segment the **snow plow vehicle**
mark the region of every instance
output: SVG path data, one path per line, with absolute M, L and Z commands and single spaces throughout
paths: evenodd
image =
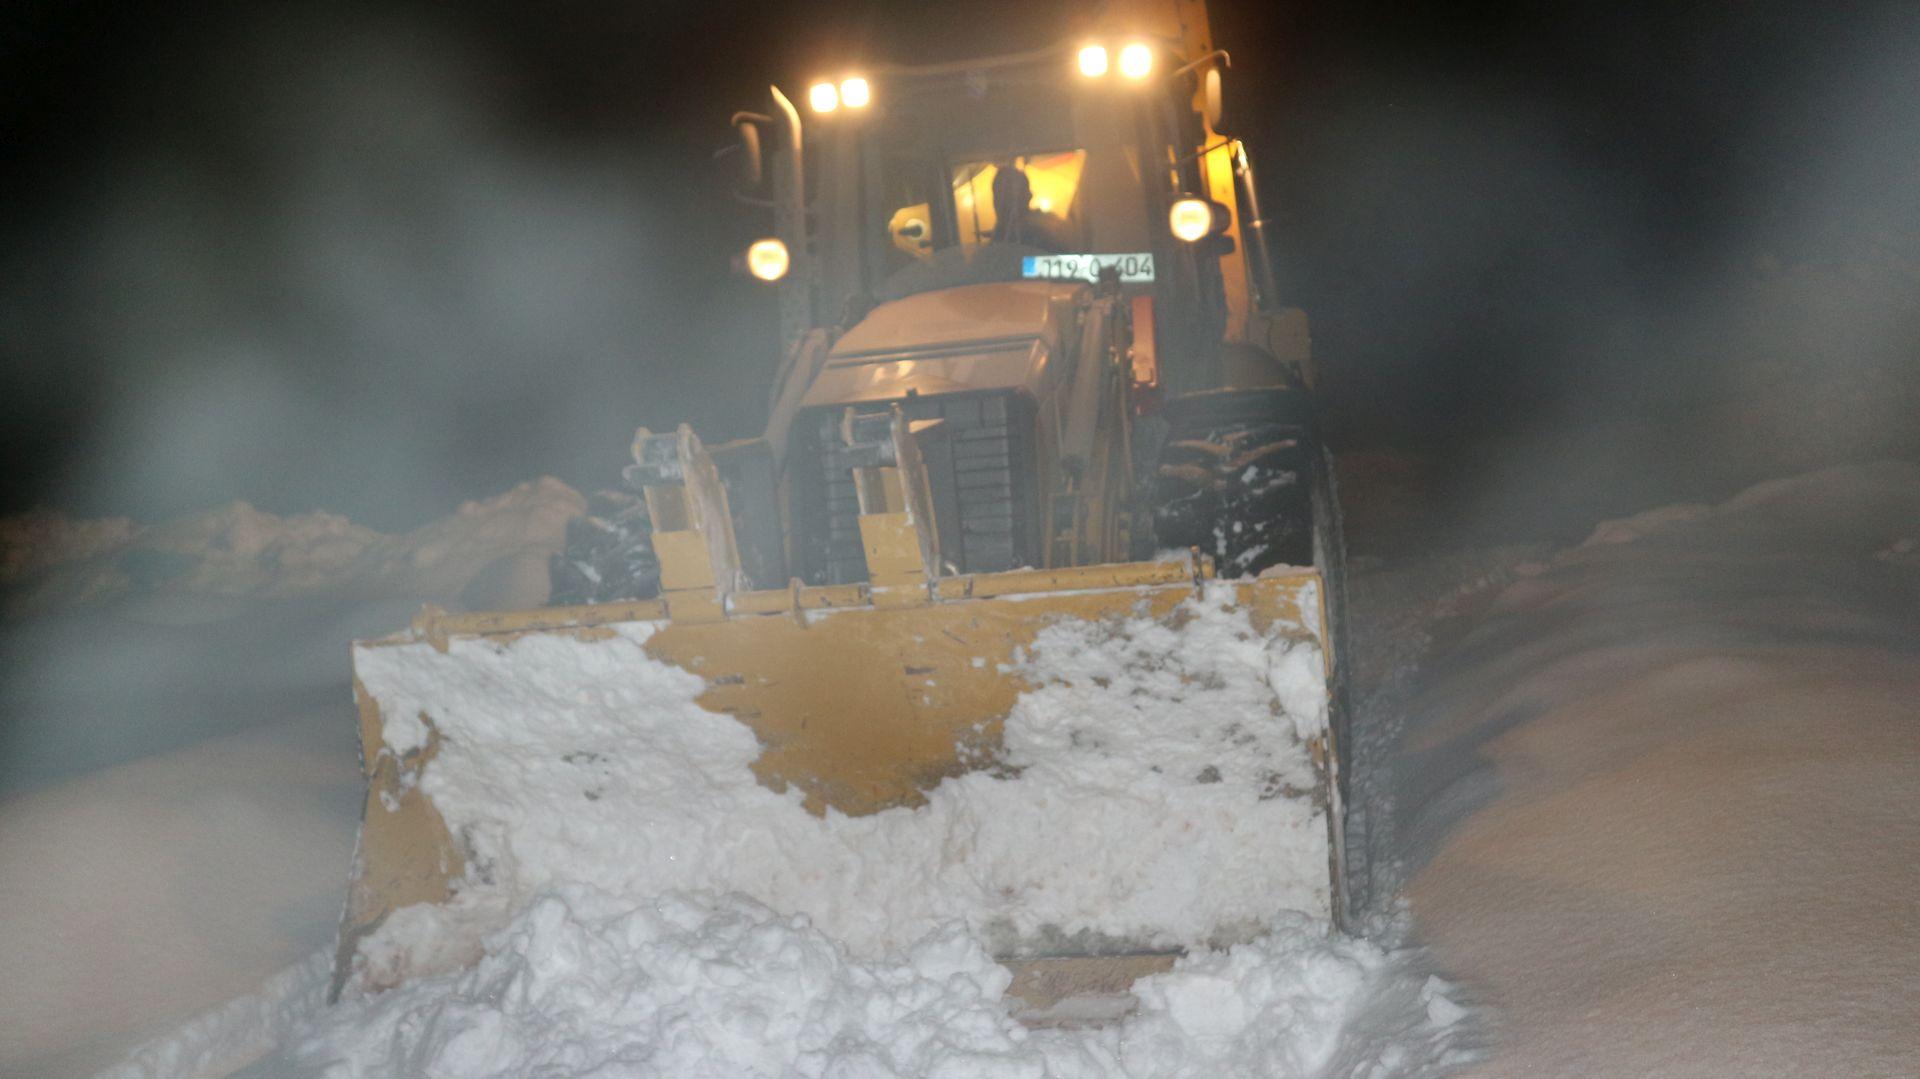
M 1150 916 L 1023 919 L 1020 896 L 1058 884 L 1035 866 L 962 872 L 963 885 L 1006 905 L 993 949 L 1016 974 L 1012 992 L 1035 1007 L 1124 988 L 1182 948 L 1253 931 L 1263 902 L 1341 919 L 1340 703 L 1336 686 L 1340 545 L 1329 467 L 1313 431 L 1305 315 L 1278 304 L 1247 148 L 1217 131 L 1226 54 L 1214 49 L 1201 3 L 1110 4 L 1096 33 L 1056 48 L 947 66 L 878 66 L 815 83 L 799 105 L 774 88 L 768 111 L 734 116 L 744 195 L 772 206 L 774 234 L 747 249 L 741 267 L 777 290 L 783 341 L 764 435 L 709 448 L 690 430 L 636 434 L 623 492 L 598 495 L 553 566 L 553 605 L 507 613 L 424 610 L 407 632 L 354 645 L 355 681 L 368 793 L 333 985 L 371 989 L 473 959 L 475 942 L 448 946 L 445 929 L 486 905 L 474 897 L 541 886 L 540 849 L 602 843 L 594 871 L 638 891 L 687 885 L 846 895 L 799 908 L 831 921 L 862 901 L 860 870 L 796 864 L 743 884 L 686 865 L 792 856 L 753 839 L 684 825 L 641 843 L 611 834 L 701 812 L 683 776 L 719 770 L 673 724 L 733 723 L 752 734 L 750 796 L 773 799 L 899 859 L 907 846 L 857 828 L 927 810 L 945 785 L 1047 782 L 1034 750 L 1010 751 L 1011 719 L 1050 676 L 1031 662 L 1065 627 L 1134 626 L 1120 670 L 1089 677 L 1110 690 L 1129 664 L 1172 674 L 1145 696 L 1177 702 L 1223 678 L 1158 664 L 1148 630 L 1225 617 L 1256 659 L 1234 714 L 1198 715 L 1226 754 L 1175 779 L 1217 798 L 1244 772 L 1243 808 L 1287 806 L 1285 843 L 1234 817 L 1236 859 L 1286 863 L 1249 882 L 1235 925 L 1157 934 Z M 1162 909 L 1202 909 L 1217 866 L 1128 887 Z M 1062 806 L 1102 804 L 1061 797 L 1033 827 L 1061 831 L 1059 862 L 1100 846 Z M 932 844 L 945 869 L 964 862 L 994 824 L 976 821 Z M 1260 666 L 1281 654 L 1312 664 L 1306 683 Z M 694 711 L 658 716 L 659 700 L 683 692 Z M 1259 744 L 1289 761 L 1241 769 Z M 539 784 L 566 787 L 567 802 L 526 797 Z M 1077 727 L 1072 752 L 1106 737 Z

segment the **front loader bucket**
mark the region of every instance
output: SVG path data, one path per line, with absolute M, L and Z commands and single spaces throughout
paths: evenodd
M 334 983 L 370 989 L 473 959 L 478 945 L 407 955 L 409 934 L 376 932 L 403 907 L 474 906 L 475 897 L 509 887 L 522 896 L 557 872 L 536 850 L 611 842 L 567 817 L 628 813 L 666 838 L 582 856 L 604 878 L 644 895 L 688 883 L 688 860 L 802 858 L 790 848 L 817 838 L 800 826 L 770 851 L 751 834 L 723 835 L 702 849 L 671 850 L 676 833 L 656 821 L 704 812 L 677 776 L 724 769 L 678 741 L 679 730 L 696 726 L 720 738 L 735 722 L 749 732 L 750 779 L 714 811 L 738 814 L 737 830 L 751 832 L 753 798 L 843 836 L 832 849 L 872 842 L 875 862 L 793 867 L 740 880 L 785 882 L 806 897 L 840 885 L 858 900 L 859 882 L 807 880 L 809 873 L 852 877 L 901 854 L 903 829 L 945 782 L 1041 784 L 1041 769 L 1008 757 L 1003 737 L 1008 718 L 1044 678 L 1024 666 L 1041 635 L 1075 627 L 1176 625 L 1206 603 L 1214 618 L 1245 619 L 1242 635 L 1273 654 L 1297 650 L 1323 672 L 1328 663 L 1322 578 L 1309 568 L 1240 581 L 1213 581 L 1210 562 L 1189 559 L 954 577 L 892 589 L 866 584 L 744 592 L 675 609 L 673 599 L 476 615 L 425 611 L 408 632 L 354 646 L 355 686 L 369 789 Z M 1257 797 L 1297 801 L 1285 828 L 1319 832 L 1310 842 L 1239 836 L 1259 857 L 1316 859 L 1284 904 L 1330 918 L 1340 912 L 1336 761 L 1322 681 L 1313 700 L 1276 702 L 1220 721 L 1265 728 L 1301 756 L 1296 778 Z M 1179 941 L 1126 939 L 1064 925 L 993 941 L 1017 974 L 1013 990 L 1038 1008 L 1073 994 L 1123 992 L 1135 975 L 1167 966 Z M 564 786 L 583 776 L 569 802 L 527 800 L 526 786 Z M 841 899 L 828 910 L 805 910 L 827 924 L 849 916 Z M 663 699 L 682 693 L 681 712 L 665 713 Z M 760 885 L 724 878 L 722 886 L 750 890 Z M 965 851 L 947 853 L 965 874 Z M 778 907 L 783 895 L 756 896 Z

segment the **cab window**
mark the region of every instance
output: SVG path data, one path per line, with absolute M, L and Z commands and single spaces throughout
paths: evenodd
M 947 170 L 948 196 L 955 235 L 946 241 L 967 250 L 991 242 L 1015 243 L 1051 251 L 1080 250 L 1086 246 L 1088 230 L 1079 189 L 1087 151 L 1074 149 L 964 160 Z M 925 200 L 897 206 L 886 225 L 894 250 L 917 259 L 929 259 L 938 245 L 933 207 Z
M 965 248 L 992 241 L 1020 243 L 1058 252 L 1084 245 L 1085 222 L 1078 190 L 1087 152 L 1076 150 L 1020 155 L 994 160 L 969 161 L 954 166 L 951 177 L 959 243 Z

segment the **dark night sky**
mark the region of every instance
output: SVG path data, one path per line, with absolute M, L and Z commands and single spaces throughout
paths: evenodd
M 873 56 L 912 62 L 1033 46 L 1072 31 L 1073 5 L 977 3 L 964 27 L 940 4 L 543 4 L 121 4 L 96 2 L 14 4 L 1 31 L 11 178 L 0 220 L 0 442 L 7 466 L 0 511 L 38 504 L 151 518 L 244 498 L 272 511 L 335 510 L 382 529 L 405 528 L 540 473 L 586 487 L 612 480 L 632 427 L 690 420 L 713 437 L 752 433 L 762 418 L 773 310 L 766 295 L 727 274 L 728 256 L 764 226 L 728 198 L 708 157 L 770 79 L 795 88 L 818 66 Z M 1586 508 L 1613 513 L 1665 498 L 1705 496 L 1779 465 L 1915 449 L 1911 419 L 1851 418 L 1858 403 L 1908 391 L 1920 334 L 1913 299 L 1920 231 L 1920 5 L 1754 2 L 1678 6 L 1415 3 L 1215 3 L 1215 35 L 1233 54 L 1229 122 L 1252 143 L 1282 239 L 1283 280 L 1313 317 L 1334 440 L 1345 451 L 1413 450 L 1431 472 L 1507 484 L 1521 460 L 1541 466 L 1508 500 L 1575 485 L 1618 492 Z M 1727 457 L 1723 447 L 1783 436 L 1778 422 L 1847 424 L 1869 433 L 1796 456 Z M 1781 386 L 1811 379 L 1836 386 L 1813 421 L 1777 404 Z

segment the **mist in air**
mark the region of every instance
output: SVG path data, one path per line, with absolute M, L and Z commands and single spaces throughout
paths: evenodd
M 56 46 L 25 64 L 27 128 L 42 135 L 7 224 L 7 379 L 8 504 L 154 519 L 244 498 L 274 512 L 329 510 L 381 529 L 403 529 L 542 473 L 584 488 L 611 482 L 631 428 L 692 421 L 712 439 L 757 433 L 774 358 L 771 299 L 728 272 L 730 255 L 767 225 L 725 191 L 726 116 L 780 77 L 797 86 L 834 37 L 942 57 L 970 52 L 964 34 L 932 39 L 926 13 L 860 17 L 843 8 L 721 29 L 722 15 L 689 16 L 681 39 L 647 16 L 588 5 L 559 20 L 363 8 L 343 14 L 296 4 L 259 11 L 217 8 L 190 27 L 150 15 L 142 40 L 95 47 L 106 28 L 39 14 Z M 1662 497 L 1665 486 L 1724 487 L 1762 471 L 1909 448 L 1916 236 L 1915 31 L 1911 12 L 1890 4 L 1838 20 L 1772 3 L 1739 15 L 1571 13 L 1522 20 L 1221 7 L 1216 35 L 1238 47 L 1228 122 L 1257 152 L 1291 299 L 1311 313 L 1335 441 L 1354 451 L 1390 447 L 1429 465 L 1454 507 L 1535 483 L 1501 462 L 1521 460 L 1596 496 L 1618 481 L 1629 498 Z M 988 52 L 1017 32 L 1059 37 L 1069 19 L 1009 14 L 974 29 Z M 1787 425 L 1797 446 L 1751 460 L 1754 429 Z M 92 84 L 75 104 L 54 91 L 83 72 Z
M 759 434 L 777 356 L 774 299 L 728 267 L 769 222 L 730 193 L 723 162 L 730 113 L 849 59 L 940 60 L 1044 45 L 1071 33 L 1078 7 L 989 2 L 957 28 L 940 5 L 634 5 L 593 1 L 559 7 L 206 3 L 129 13 L 104 4 L 25 4 L 0 17 L 11 163 L 0 229 L 0 769 L 0 952 L 31 973 L 1 986 L 0 1073 L 81 1074 L 331 940 L 361 797 L 346 642 L 398 628 L 421 601 L 480 607 L 523 600 L 541 587 L 545 550 L 588 491 L 615 484 L 634 429 L 691 422 L 708 442 Z M 1452 5 L 1211 4 L 1215 35 L 1231 52 L 1226 122 L 1256 156 L 1288 301 L 1308 310 L 1354 550 L 1390 558 L 1454 546 L 1576 540 L 1600 520 L 1671 502 L 1719 500 L 1754 482 L 1836 463 L 1920 454 L 1920 17 L 1911 4 L 1763 4 L 1477 13 Z M 468 503 L 469 529 L 437 526 Z
M 238 496 L 277 512 L 330 510 L 385 530 L 411 527 L 522 480 L 553 473 L 578 484 L 610 481 L 634 425 L 691 419 L 736 433 L 752 426 L 760 401 L 702 403 L 701 384 L 769 365 L 770 316 L 753 291 L 727 277 L 724 237 L 740 215 L 728 199 L 708 196 L 708 152 L 725 138 L 724 114 L 701 141 L 662 139 L 632 102 L 627 131 L 602 122 L 560 136 L 541 130 L 513 79 L 472 30 L 417 16 L 284 8 L 225 14 L 210 33 L 175 30 L 101 92 L 108 125 L 81 176 L 42 175 L 35 211 L 11 222 L 8 308 L 15 323 L 7 399 L 16 451 L 41 468 L 9 482 L 13 502 L 148 519 L 211 508 Z

